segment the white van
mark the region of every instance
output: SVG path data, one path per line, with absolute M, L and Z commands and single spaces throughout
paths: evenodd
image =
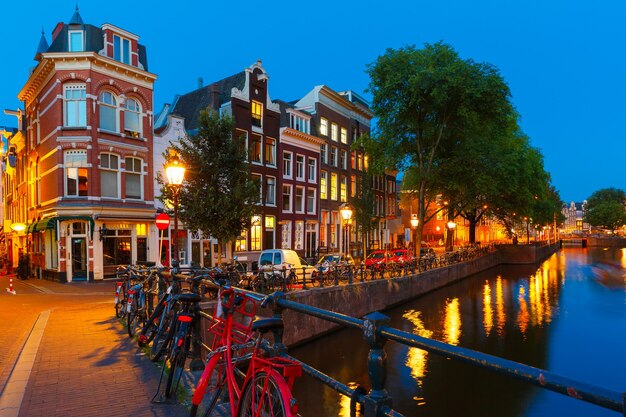
M 281 269 L 284 267 L 288 270 L 294 267 L 298 278 L 301 278 L 304 270 L 307 280 L 310 280 L 312 274 L 315 269 L 314 266 L 309 265 L 306 261 L 299 257 L 295 251 L 286 249 L 269 249 L 267 250 L 263 250 L 260 255 L 258 265 L 261 270 L 273 268 L 276 269 Z

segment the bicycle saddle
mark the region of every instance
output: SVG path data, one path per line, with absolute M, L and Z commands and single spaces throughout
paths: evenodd
M 182 293 L 178 295 L 178 300 L 182 302 L 189 302 L 193 303 L 194 302 L 198 302 L 202 299 L 200 295 L 193 293 Z
M 282 329 L 284 326 L 282 319 L 278 318 L 270 318 L 260 317 L 256 316 L 252 324 L 252 330 L 258 330 L 262 333 L 272 330 L 278 329 Z

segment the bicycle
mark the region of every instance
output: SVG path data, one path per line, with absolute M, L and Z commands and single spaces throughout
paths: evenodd
M 272 330 L 275 336 L 284 327 L 281 318 L 254 319 L 258 307 L 266 305 L 272 298 L 258 299 L 253 295 L 242 290 L 220 285 L 217 305 L 208 330 L 214 338 L 205 369 L 197 385 L 193 395 L 190 416 L 210 416 L 213 411 L 228 412 L 233 416 L 255 417 L 260 416 L 274 416 L 293 417 L 297 416 L 297 403 L 291 392 L 295 379 L 303 374 L 301 364 L 278 355 L 278 349 L 263 338 L 263 334 Z M 249 364 L 245 373 L 237 367 L 243 363 Z M 265 352 L 268 356 L 262 357 Z

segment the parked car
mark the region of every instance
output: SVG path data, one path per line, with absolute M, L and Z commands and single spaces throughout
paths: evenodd
M 351 255 L 342 254 L 338 253 L 330 253 L 322 256 L 317 262 L 315 266 L 317 268 L 324 265 L 350 265 L 354 267 L 355 263 Z
M 393 263 L 403 264 L 406 262 L 410 262 L 413 258 L 413 253 L 410 251 L 406 249 L 395 249 L 391 251 L 392 256 L 389 262 L 395 262 Z
M 365 267 L 370 268 L 376 265 L 383 263 L 387 263 L 392 256 L 388 251 L 382 250 L 375 250 L 366 257 L 365 262 Z
M 260 270 L 281 269 L 284 267 L 288 270 L 294 268 L 298 277 L 302 277 L 302 272 L 304 271 L 307 279 L 310 279 L 315 267 L 309 264 L 296 253 L 295 251 L 286 249 L 268 249 L 261 252 L 258 263 Z
M 432 248 L 421 247 L 420 250 L 420 258 L 425 257 L 432 257 L 437 256 Z

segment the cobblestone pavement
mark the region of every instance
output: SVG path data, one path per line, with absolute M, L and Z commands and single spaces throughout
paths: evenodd
M 121 323 L 114 318 L 113 299 L 114 286 L 113 282 L 64 284 L 40 280 L 14 281 L 15 296 L 3 289 L 8 287 L 8 277 L 0 276 L 0 317 L 2 330 L 0 336 L 0 393 L 7 394 L 15 378 L 11 379 L 11 373 L 38 317 L 50 311 L 36 354 L 19 410 L 19 417 L 127 416 L 187 416 L 185 408 L 180 405 L 152 404 L 151 400 L 157 388 L 160 370 L 145 357 L 134 341 L 128 338 Z M 0 416 L 9 415 L 0 410 Z

